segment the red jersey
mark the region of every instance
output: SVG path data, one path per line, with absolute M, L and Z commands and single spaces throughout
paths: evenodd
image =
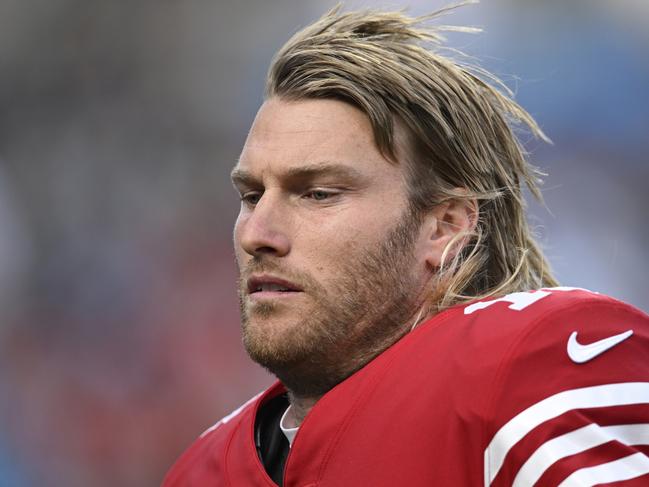
M 649 317 L 633 307 L 602 295 L 574 288 L 556 288 L 520 293 L 451 308 L 424 322 L 368 364 L 324 395 L 306 416 L 291 447 L 284 471 L 284 487 L 407 486 L 519 486 L 649 485 Z M 274 487 L 258 457 L 253 437 L 256 412 L 264 402 L 285 391 L 279 382 L 206 431 L 176 463 L 165 478 L 164 487 L 211 486 Z

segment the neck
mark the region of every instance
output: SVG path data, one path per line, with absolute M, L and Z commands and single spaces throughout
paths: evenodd
M 286 416 L 286 427 L 292 428 L 299 427 L 308 413 L 316 403 L 322 396 L 306 397 L 295 396 L 293 393 L 289 391 L 290 408 Z
M 306 416 L 316 403 L 325 393 L 309 393 L 303 394 L 295 392 L 289 388 L 288 397 L 289 395 L 290 408 L 287 413 L 285 420 L 286 422 L 285 426 L 289 428 L 300 427 Z M 409 320 L 403 328 L 400 336 L 408 332 L 413 330 L 430 315 L 430 312 L 425 312 L 427 307 L 421 306 L 415 316 Z M 377 353 L 372 353 L 371 357 L 358 361 L 363 365 L 369 361 Z M 343 379 L 341 378 L 330 385 L 327 390 Z M 380 348 L 379 353 L 384 350 L 387 346 Z M 396 339 L 392 339 L 389 344 L 393 344 Z M 345 377 L 350 374 L 348 372 Z

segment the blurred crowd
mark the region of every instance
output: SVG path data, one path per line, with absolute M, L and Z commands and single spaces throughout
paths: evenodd
M 228 178 L 262 95 L 265 71 L 275 50 L 294 32 L 333 6 L 335 1 L 295 0 L 220 2 L 187 1 L 91 2 L 79 0 L 6 0 L 0 3 L 0 432 L 0 486 L 155 486 L 181 451 L 206 428 L 273 381 L 271 376 L 250 362 L 241 346 L 231 230 L 239 204 Z M 576 0 L 545 2 L 496 0 L 463 8 L 443 19 L 445 23 L 483 27 L 482 35 L 450 34 L 451 44 L 481 59 L 481 64 L 503 78 L 555 143 L 551 146 L 526 140 L 534 162 L 549 173 L 544 190 L 547 208 L 533 203 L 530 214 L 562 283 L 605 292 L 648 310 L 649 192 L 645 187 L 649 181 L 649 4 L 641 0 Z M 421 15 L 445 4 L 418 0 L 388 7 L 410 6 L 412 12 Z M 385 5 L 367 2 L 348 2 L 347 7 Z

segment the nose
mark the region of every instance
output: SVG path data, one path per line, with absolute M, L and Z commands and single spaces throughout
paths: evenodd
M 246 253 L 256 257 L 265 254 L 280 257 L 288 254 L 290 250 L 290 241 L 288 233 L 287 211 L 283 211 L 279 202 L 274 196 L 267 191 L 252 209 L 240 213 L 235 228 L 235 241 Z

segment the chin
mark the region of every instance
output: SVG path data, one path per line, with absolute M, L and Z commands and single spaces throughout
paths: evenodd
M 253 360 L 268 368 L 272 362 L 293 362 L 298 358 L 300 350 L 304 348 L 303 337 L 303 329 L 297 321 L 289 318 L 286 313 L 274 312 L 270 314 L 265 310 L 252 313 L 243 319 L 243 342 L 246 350 Z
M 243 340 L 246 351 L 254 361 L 275 373 L 288 367 L 298 367 L 312 361 L 330 347 L 332 343 L 338 341 L 332 334 L 327 322 L 323 322 L 315 318 L 314 314 L 305 309 L 295 310 L 281 306 L 256 306 L 249 308 L 250 313 L 246 313 L 242 318 Z
M 305 356 L 304 349 L 296 343 L 294 330 L 286 330 L 286 322 L 279 325 L 285 328 L 284 330 L 276 330 L 271 322 L 265 321 L 261 323 L 250 322 L 244 330 L 243 337 L 243 343 L 246 350 L 251 359 L 266 368 L 273 372 L 298 363 L 303 360 Z

